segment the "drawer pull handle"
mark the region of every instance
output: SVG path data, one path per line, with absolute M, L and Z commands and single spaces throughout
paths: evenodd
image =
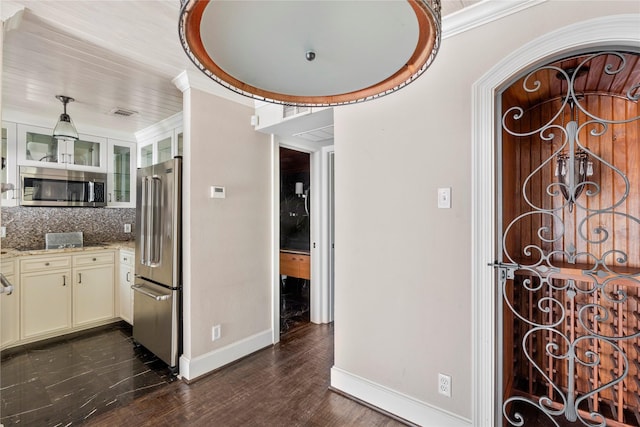
M 45 266 L 49 266 L 50 264 L 51 263 L 47 262 L 46 261 Z
M 132 273 L 128 271 L 126 275 L 126 281 L 129 282 L 130 282 L 130 274 Z

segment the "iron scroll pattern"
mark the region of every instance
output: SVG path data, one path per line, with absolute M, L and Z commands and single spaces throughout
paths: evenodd
M 513 124 L 519 124 L 526 111 L 521 107 L 511 107 L 502 116 L 502 130 L 516 137 L 539 137 L 542 143 L 560 146 L 524 179 L 521 190 L 526 212 L 515 217 L 504 229 L 502 243 L 504 261 L 499 279 L 503 301 L 510 313 L 526 326 L 521 345 L 524 356 L 546 384 L 544 396 L 531 398 L 515 394 L 504 399 L 502 409 L 505 420 L 511 425 L 520 426 L 525 424 L 524 412 L 512 408 L 527 406 L 557 426 L 560 417 L 589 426 L 606 426 L 606 417 L 585 403 L 594 396 L 606 390 L 612 390 L 629 375 L 629 360 L 622 343 L 640 337 L 640 331 L 603 327 L 630 298 L 620 280 L 640 288 L 640 269 L 629 268 L 627 248 L 613 248 L 598 254 L 577 250 L 605 243 L 612 245 L 613 232 L 607 224 L 614 224 L 613 218 L 624 217 L 629 226 L 640 226 L 640 219 L 618 209 L 629 197 L 631 185 L 626 173 L 591 150 L 578 136 L 587 133 L 596 138 L 605 134 L 609 126 L 637 121 L 640 116 L 617 120 L 604 119 L 591 112 L 581 102 L 583 97 L 574 90 L 575 81 L 594 59 L 608 58 L 604 71 L 605 75 L 614 76 L 624 71 L 627 60 L 624 53 L 608 51 L 588 55 L 577 67 L 567 70 L 551 65 L 541 67 L 528 74 L 523 81 L 523 89 L 531 94 L 540 91 L 542 85 L 535 74 L 543 69 L 554 74 L 566 84 L 567 92 L 562 94 L 560 107 L 545 124 L 533 130 L 515 131 Z M 588 198 L 598 197 L 602 189 L 596 179 L 589 177 L 578 179 L 574 157 L 578 153 L 585 153 L 600 169 L 608 168 L 625 190 L 617 191 L 609 206 L 589 207 Z M 546 198 L 566 198 L 550 207 L 534 200 L 528 189 L 532 178 L 545 168 L 552 169 L 558 156 L 569 156 L 567 181 L 549 183 L 544 190 Z M 576 373 L 581 369 L 598 367 L 604 360 L 594 347 L 618 356 L 619 369 L 603 383 L 595 383 L 589 391 L 577 390 Z M 520 247 L 521 253 L 510 253 L 507 244 L 511 235 L 518 232 L 518 225 L 535 217 L 538 221 L 535 241 Z M 529 293 L 530 301 L 537 301 L 533 308 L 534 317 L 517 306 L 508 290 L 516 271 L 523 273 L 518 292 Z M 566 375 L 559 379 L 541 366 L 540 355 L 531 354 L 531 341 L 541 334 L 546 337 L 541 347 L 544 359 L 564 364 Z M 590 267 L 582 270 L 583 280 L 561 279 L 559 263 L 574 264 L 579 260 Z M 566 237 L 563 217 L 573 204 L 581 214 L 575 222 L 575 232 Z M 556 123 L 563 120 L 566 106 L 579 110 L 586 119 L 580 124 L 573 120 L 564 127 Z M 626 90 L 626 99 L 636 103 L 640 97 L 640 81 Z M 575 301 L 578 296 L 582 298 L 570 320 L 565 301 Z M 575 321 L 581 334 L 568 334 L 564 328 L 568 321 Z M 610 221 L 599 221 L 606 216 Z

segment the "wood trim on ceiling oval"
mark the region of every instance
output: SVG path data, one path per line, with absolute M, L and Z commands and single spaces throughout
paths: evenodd
M 393 90 L 414 78 L 431 58 L 435 56 L 439 47 L 440 30 L 439 11 L 431 11 L 424 0 L 407 0 L 416 15 L 419 32 L 416 48 L 407 63 L 391 76 L 380 82 L 365 88 L 346 93 L 332 95 L 314 96 L 302 96 L 279 93 L 255 87 L 237 79 L 220 68 L 210 56 L 205 48 L 200 35 L 200 28 L 204 11 L 209 4 L 210 0 L 189 0 L 184 6 L 184 31 L 186 42 L 200 65 L 215 75 L 224 86 L 229 86 L 247 94 L 252 94 L 264 99 L 286 104 L 305 105 L 335 105 L 351 103 L 371 98 Z

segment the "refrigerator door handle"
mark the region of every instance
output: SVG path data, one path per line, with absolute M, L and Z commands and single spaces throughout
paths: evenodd
M 163 301 L 171 299 L 172 295 L 171 293 L 167 294 L 163 294 L 154 292 L 146 288 L 142 285 L 133 285 L 132 284 L 131 289 L 146 296 L 154 299 L 157 301 Z
M 151 198 L 150 203 L 151 209 L 149 232 L 149 252 L 147 258 L 147 265 L 153 267 L 160 266 L 161 252 L 162 249 L 160 244 L 162 239 L 162 200 L 162 181 L 156 174 L 150 178 L 151 186 Z
M 140 253 L 140 262 L 142 265 L 146 265 L 146 254 L 147 224 L 147 178 L 142 176 L 141 181 L 141 187 L 140 212 L 141 212 L 140 216 L 141 220 L 140 229 L 140 238 L 141 242 L 140 245 L 141 250 Z

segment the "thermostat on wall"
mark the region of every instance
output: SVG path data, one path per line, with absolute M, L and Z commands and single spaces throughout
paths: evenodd
M 224 199 L 226 196 L 225 187 L 219 186 L 211 186 L 210 189 L 210 198 L 220 198 Z

